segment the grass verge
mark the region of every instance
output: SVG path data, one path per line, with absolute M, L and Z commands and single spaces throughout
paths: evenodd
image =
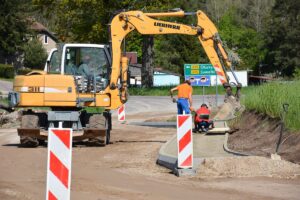
M 284 120 L 286 127 L 291 130 L 300 130 L 300 81 L 292 81 L 290 82 L 286 82 L 282 83 L 278 82 L 274 82 L 250 89 L 244 90 L 245 98 L 242 99 L 242 103 L 245 105 L 248 110 L 255 110 L 261 113 L 264 113 L 272 117 L 276 117 L 281 118 L 283 110 L 282 104 L 287 103 L 289 104 L 289 108 Z

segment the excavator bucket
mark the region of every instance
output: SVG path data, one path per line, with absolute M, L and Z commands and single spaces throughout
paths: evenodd
M 233 119 L 236 117 L 236 113 L 238 112 L 242 112 L 245 109 L 244 106 L 241 105 L 239 100 L 233 96 L 230 96 L 226 98 L 223 105 L 222 105 L 217 113 L 214 118 L 215 121 L 220 120 L 225 121 Z

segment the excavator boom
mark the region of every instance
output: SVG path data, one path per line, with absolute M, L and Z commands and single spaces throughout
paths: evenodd
M 110 83 L 110 88 L 112 89 L 116 88 L 118 78 L 121 77 L 122 82 L 121 97 L 121 101 L 125 102 L 127 97 L 126 93 L 127 89 L 126 81 L 127 61 L 122 55 L 121 45 L 126 35 L 135 30 L 144 35 L 178 34 L 196 36 L 204 49 L 221 82 L 229 93 L 231 93 L 231 88 L 229 84 L 229 79 L 226 73 L 226 69 L 231 69 L 232 64 L 227 55 L 226 51 L 223 46 L 219 35 L 217 29 L 210 19 L 201 10 L 194 13 L 186 13 L 182 11 L 162 13 L 144 13 L 140 11 L 129 11 L 127 12 L 121 12 L 113 18 L 110 25 L 112 60 L 112 71 Z M 155 18 L 162 17 L 182 17 L 189 16 L 191 15 L 195 15 L 198 21 L 196 26 L 187 25 L 171 22 L 160 20 Z M 239 84 L 238 80 L 235 81 Z

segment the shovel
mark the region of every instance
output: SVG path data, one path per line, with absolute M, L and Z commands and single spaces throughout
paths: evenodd
M 277 143 L 276 148 L 275 154 L 271 154 L 271 159 L 274 160 L 281 160 L 281 156 L 279 155 L 278 154 L 279 147 L 281 143 L 283 131 L 284 131 L 284 121 L 285 115 L 288 111 L 288 108 L 289 104 L 285 103 L 283 105 L 283 111 L 281 121 L 281 125 L 279 138 Z

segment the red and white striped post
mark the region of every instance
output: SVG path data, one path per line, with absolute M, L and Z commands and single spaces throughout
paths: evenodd
M 225 75 L 224 74 L 223 70 L 220 69 L 222 68 L 217 65 L 215 65 L 214 68 L 216 72 L 217 77 L 218 77 L 222 84 L 226 83 Z
M 177 137 L 178 157 L 178 168 L 185 169 L 194 167 L 193 166 L 193 148 L 192 127 L 192 115 L 188 114 L 190 115 L 177 115 Z
M 121 122 L 125 121 L 125 104 L 122 105 L 122 106 L 118 108 L 118 121 L 122 121 Z
M 48 153 L 47 176 L 46 200 L 69 200 L 70 198 L 71 169 L 72 147 L 72 129 L 62 128 L 49 128 L 48 135 Z

